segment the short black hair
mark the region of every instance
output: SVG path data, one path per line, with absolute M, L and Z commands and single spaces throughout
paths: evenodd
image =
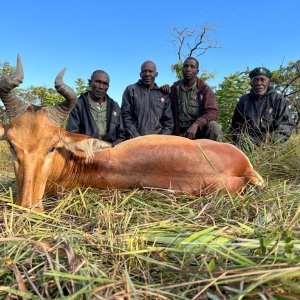
M 153 65 L 155 69 L 155 73 L 157 70 L 156 64 L 152 61 L 150 60 L 146 60 L 148 61 L 143 62 L 141 66 L 141 72 L 142 70 L 144 66 L 144 65 L 148 63 L 149 65 L 149 63 Z
M 105 74 L 108 78 L 110 82 L 110 78 L 108 74 L 106 74 L 108 73 L 103 70 L 95 70 L 92 74 L 90 80 L 91 80 L 96 73 L 100 73 Z
M 189 56 L 191 57 L 187 57 L 184 62 L 187 60 L 191 59 L 195 61 L 197 66 L 197 69 L 199 69 L 199 62 L 196 58 Z

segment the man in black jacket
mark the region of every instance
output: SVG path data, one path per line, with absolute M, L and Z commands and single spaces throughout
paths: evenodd
M 173 130 L 173 120 L 170 100 L 167 94 L 166 96 L 155 83 L 155 79 L 158 75 L 155 64 L 151 61 L 147 61 L 142 64 L 140 75 L 141 79 L 136 83 L 128 86 L 123 93 L 122 104 L 122 112 L 124 127 L 129 138 L 131 138 L 151 134 L 172 134 Z
M 106 93 L 109 87 L 110 78 L 106 72 L 102 70 L 95 70 L 93 73 L 89 82 L 90 90 L 80 95 L 75 106 L 70 114 L 66 128 L 67 131 L 84 134 L 101 140 L 107 141 L 115 145 L 125 140 L 125 134 L 122 121 L 121 111 L 119 105 L 112 99 Z
M 250 72 L 249 76 L 251 80 L 251 89 L 249 93 L 241 97 L 236 105 L 232 119 L 231 130 L 233 141 L 237 143 L 239 142 L 242 134 L 249 136 L 254 143 L 259 144 L 263 142 L 286 142 L 291 135 L 294 125 L 289 108 L 288 103 L 284 96 L 276 92 L 273 87 L 270 86 L 270 80 L 272 73 L 267 69 L 263 67 L 257 67 Z

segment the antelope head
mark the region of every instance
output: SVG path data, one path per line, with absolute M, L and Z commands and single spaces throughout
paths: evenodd
M 41 199 L 43 196 L 47 179 L 52 163 L 54 151 L 61 141 L 61 137 L 65 132 L 61 125 L 75 104 L 77 97 L 74 91 L 63 82 L 64 69 L 56 76 L 55 83 L 56 90 L 64 97 L 65 101 L 50 107 L 42 107 L 30 104 L 14 94 L 13 89 L 19 86 L 23 80 L 23 69 L 20 57 L 18 55 L 16 71 L 12 76 L 6 77 L 0 80 L 0 97 L 5 107 L 9 121 L 7 126 L 0 123 L 0 139 L 4 139 L 9 143 L 14 165 L 17 187 L 17 204 L 37 210 L 42 210 Z

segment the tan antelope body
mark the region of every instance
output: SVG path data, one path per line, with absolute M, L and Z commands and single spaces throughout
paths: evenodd
M 65 97 L 65 101 L 53 107 L 45 108 L 28 104 L 12 94 L 11 90 L 22 82 L 23 74 L 21 62 L 19 58 L 16 75 L 0 80 L 0 95 L 8 113 L 10 121 L 7 127 L 0 125 L 0 138 L 7 140 L 10 145 L 15 168 L 15 172 L 18 190 L 18 204 L 25 207 L 41 208 L 41 200 L 45 192 L 55 190 L 59 187 L 70 189 L 77 187 L 90 187 L 103 189 L 110 188 L 126 189 L 147 187 L 169 189 L 200 195 L 208 191 L 218 190 L 232 192 L 239 191 L 248 184 L 255 185 L 263 185 L 263 181 L 259 174 L 254 170 L 248 158 L 237 148 L 230 144 L 206 140 L 193 141 L 182 137 L 161 135 L 151 135 L 135 138 L 124 142 L 112 148 L 106 142 L 96 141 L 86 136 L 65 131 L 60 124 L 71 110 L 77 98 L 73 90 L 62 82 L 63 71 L 57 76 L 55 85 L 59 93 Z M 99 145 L 105 149 L 95 150 L 92 155 L 88 154 L 90 148 Z

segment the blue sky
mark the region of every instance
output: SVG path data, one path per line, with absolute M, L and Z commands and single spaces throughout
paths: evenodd
M 119 0 L 99 1 L 85 0 L 61 1 L 26 1 L 17 0 L 13 1 L 2 1 L 0 22 L 1 26 L 0 53 L 0 62 L 8 61 L 14 67 L 17 55 L 20 54 L 23 62 L 25 78 L 21 87 L 26 89 L 29 85 L 52 87 L 55 76 L 63 67 L 67 68 L 65 82 L 74 88 L 76 78 L 88 79 L 95 69 L 104 69 L 111 76 L 111 83 L 108 94 L 121 104 L 122 94 L 126 86 L 135 82 L 139 79 L 140 65 L 146 60 L 152 60 L 156 63 L 159 74 L 156 81 L 160 85 L 166 83 L 172 84 L 177 78 L 171 70 L 170 65 L 177 62 L 176 49 L 171 42 L 171 29 L 176 25 L 180 30 L 185 27 L 198 28 L 205 24 L 215 25 L 215 29 L 209 33 L 210 38 L 219 42 L 221 48 L 210 50 L 199 58 L 201 69 L 216 73 L 215 79 L 208 81 L 209 85 L 216 86 L 222 82 L 223 78 L 237 71 L 262 65 L 272 70 L 289 61 L 300 59 L 300 20 L 299 16 L 300 0 L 229 1 L 203 1 L 199 0 L 181 1 L 176 0 L 168 1 L 124 1 Z

